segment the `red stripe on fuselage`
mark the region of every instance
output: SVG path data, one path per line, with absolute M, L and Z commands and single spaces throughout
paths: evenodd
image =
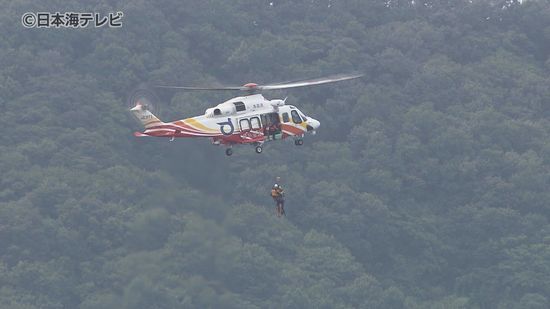
M 179 121 L 172 123 L 168 123 L 161 125 L 149 128 L 143 133 L 147 134 L 152 133 L 156 130 L 160 130 L 164 129 L 168 130 L 172 130 L 173 133 L 175 133 L 175 137 L 193 137 L 197 136 L 202 137 L 211 137 L 223 135 L 220 133 L 210 133 L 198 130 L 191 127 Z
M 283 124 L 281 126 L 282 130 L 289 132 L 293 135 L 301 135 L 305 133 L 306 132 L 298 128 L 291 125 Z

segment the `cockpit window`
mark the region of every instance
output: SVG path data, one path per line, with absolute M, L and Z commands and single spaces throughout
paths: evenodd
M 285 112 L 284 114 L 283 112 L 282 119 L 283 117 L 283 122 L 285 123 L 289 122 L 289 116 L 287 112 Z
M 302 118 L 301 120 L 300 116 L 296 110 L 292 110 L 291 113 L 292 119 L 295 124 L 299 124 L 302 123 Z

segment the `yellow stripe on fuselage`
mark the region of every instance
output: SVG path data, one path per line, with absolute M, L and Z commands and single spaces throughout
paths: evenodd
M 214 133 L 219 131 L 206 126 L 201 123 L 195 119 L 193 118 L 187 118 L 189 119 L 185 119 L 183 122 L 200 130 L 209 132 Z

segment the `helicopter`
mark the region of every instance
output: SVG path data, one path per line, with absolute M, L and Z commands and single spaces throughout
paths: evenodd
M 286 99 L 276 99 L 268 100 L 260 93 L 264 91 L 303 87 L 343 81 L 362 77 L 362 74 L 340 74 L 321 78 L 262 85 L 254 83 L 248 83 L 241 86 L 213 87 L 170 86 L 160 85 L 154 86 L 158 88 L 183 90 L 244 91 L 244 95 L 235 97 L 208 109 L 201 115 L 171 122 L 163 122 L 153 114 L 153 107 L 150 96 L 142 92 L 135 93 L 130 99 L 131 106 L 130 111 L 145 128 L 144 132 L 134 132 L 134 137 L 167 137 L 172 141 L 176 138 L 209 138 L 212 144 L 226 147 L 225 154 L 230 157 L 233 153 L 232 146 L 242 144 L 247 144 L 255 146 L 255 152 L 259 154 L 263 152 L 264 143 L 292 138 L 297 146 L 303 145 L 303 138 L 307 133 L 315 134 L 321 123 L 312 117 L 308 116 L 295 106 L 286 104 Z

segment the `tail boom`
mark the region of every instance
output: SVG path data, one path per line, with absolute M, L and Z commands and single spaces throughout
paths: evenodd
M 144 137 L 148 136 L 161 137 L 187 138 L 194 137 L 216 137 L 221 135 L 221 133 L 209 132 L 205 132 L 194 129 L 186 125 L 179 125 L 182 121 L 177 121 L 173 123 L 163 123 L 146 128 L 145 132 L 135 132 L 133 136 L 140 137 Z

